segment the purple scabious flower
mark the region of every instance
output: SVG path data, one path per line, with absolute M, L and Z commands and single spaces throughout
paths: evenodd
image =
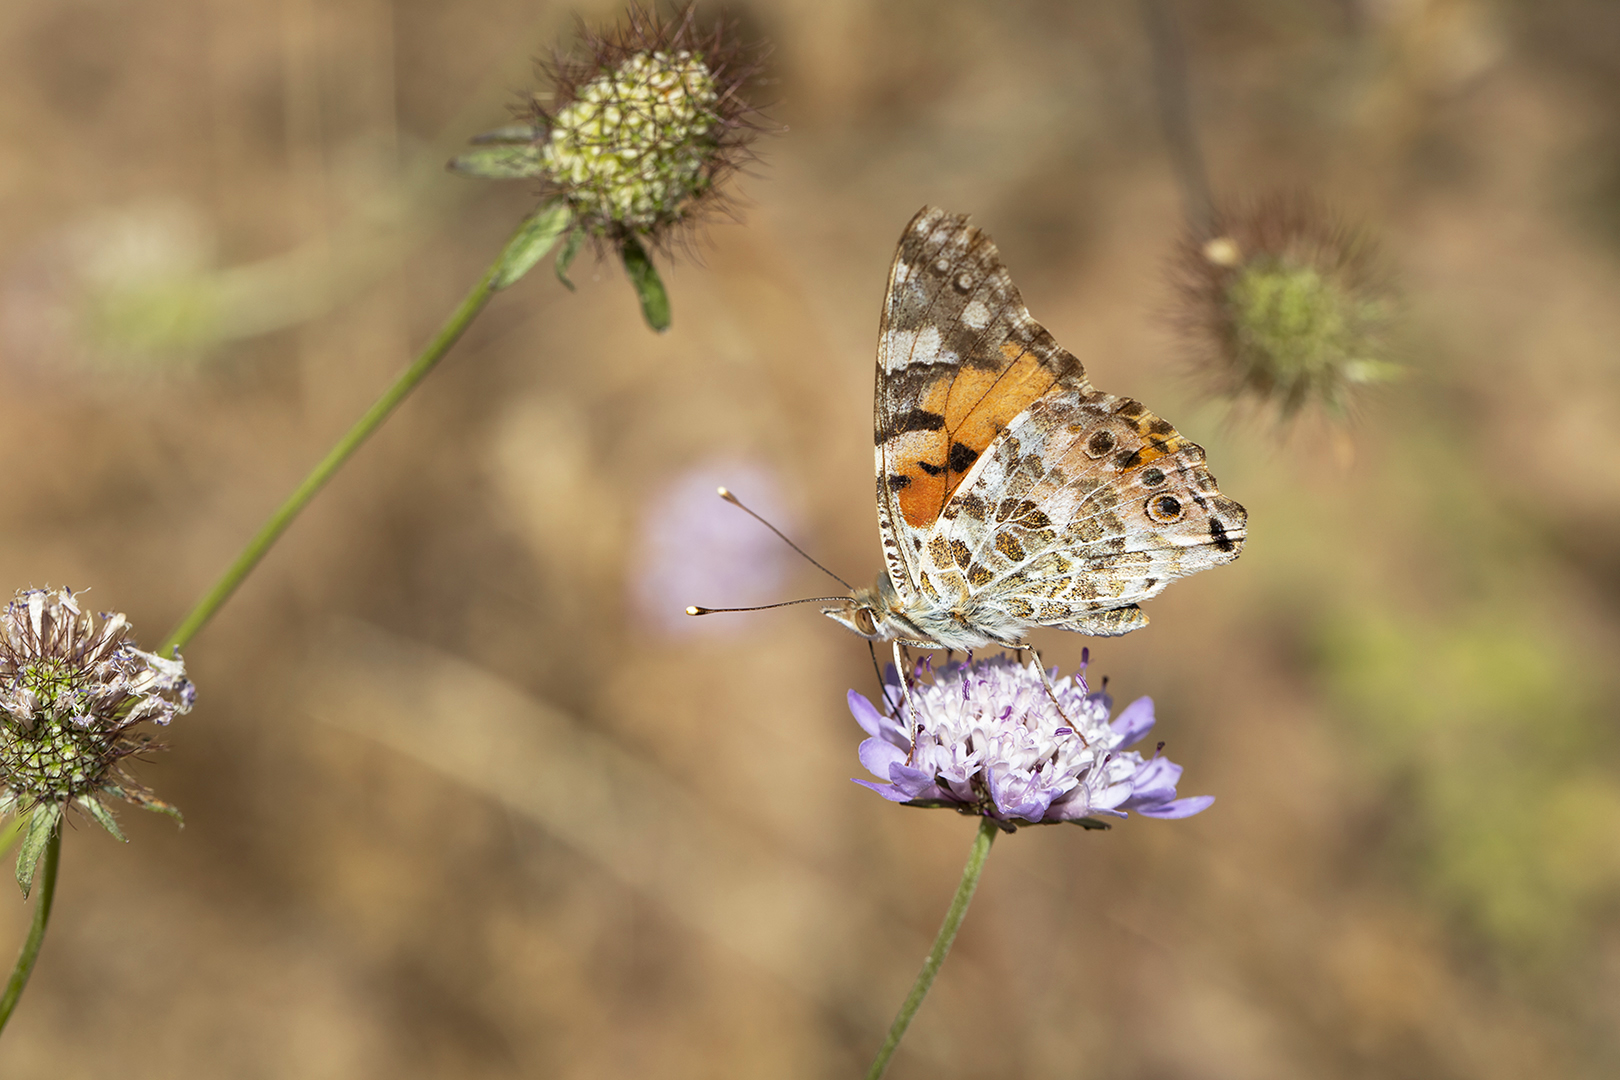
M 1110 722 L 1112 699 L 1106 692 L 1091 692 L 1082 674 L 1054 681 L 1058 711 L 1035 665 L 1002 655 L 987 659 L 953 663 L 933 671 L 932 682 L 918 682 L 903 693 L 892 665 L 885 678 L 885 697 L 898 705 L 897 713 L 876 708 L 866 697 L 852 690 L 848 697 L 851 713 L 870 737 L 859 746 L 860 761 L 878 780 L 855 780 L 891 801 L 926 807 L 950 807 L 967 814 L 992 818 L 1010 831 L 1019 825 L 1071 822 L 1100 826 L 1096 815 L 1124 817 L 1132 810 L 1149 817 L 1182 818 L 1201 812 L 1213 802 L 1213 796 L 1175 797 L 1182 768 L 1162 756 L 1147 758 L 1126 748 L 1140 741 L 1156 723 L 1151 698 L 1139 697 Z

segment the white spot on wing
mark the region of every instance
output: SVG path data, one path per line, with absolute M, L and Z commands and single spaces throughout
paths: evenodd
M 941 338 L 938 328 L 929 326 L 917 332 L 911 358 L 913 362 L 933 362 L 937 359 L 941 345 Z
M 974 300 L 966 306 L 961 317 L 963 322 L 969 327 L 976 330 L 981 330 L 987 325 L 990 315 L 987 307 L 981 300 Z

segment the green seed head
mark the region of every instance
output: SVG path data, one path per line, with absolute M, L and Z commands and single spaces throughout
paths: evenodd
M 764 126 L 745 92 L 762 67 L 763 49 L 743 43 L 732 26 L 721 23 L 700 31 L 691 4 L 666 19 L 633 5 L 620 23 L 601 34 L 586 30 L 575 55 L 561 55 L 545 69 L 552 86 L 537 97 L 531 120 L 532 139 L 523 142 L 521 127 L 502 134 L 496 142 L 458 160 L 452 166 L 480 175 L 524 175 L 540 178 L 549 195 L 566 203 L 577 226 L 621 250 L 633 238 L 661 247 L 677 227 L 690 225 L 726 203 L 721 186 L 729 175 L 754 158 L 748 146 Z
M 710 71 L 699 56 L 686 52 L 642 52 L 629 57 L 616 68 L 581 87 L 575 100 L 557 111 L 541 154 L 550 181 L 566 191 L 578 217 L 604 229 L 615 226 L 627 231 L 646 232 L 679 218 L 688 203 L 702 196 L 711 184 L 710 163 L 716 149 L 720 120 L 714 110 L 718 97 Z
M 119 613 L 103 613 L 99 621 L 81 610 L 71 590 L 22 590 L 0 613 L 0 809 L 25 810 L 40 803 L 60 807 L 74 801 L 104 824 L 112 820 L 99 801 L 107 793 L 158 809 L 162 807 L 123 773 L 119 763 L 131 754 L 156 746 L 138 726 L 149 722 L 160 726 L 189 709 L 195 695 L 179 658 L 167 659 L 140 651 L 129 638 L 130 623 Z
M 26 802 L 65 802 L 99 788 L 107 770 L 121 755 L 116 748 L 117 738 L 98 728 L 77 726 L 52 710 L 31 729 L 12 723 L 0 724 L 0 769 L 8 779 L 10 788 Z
M 1182 284 L 1187 306 L 1180 321 L 1217 389 L 1226 396 L 1273 403 L 1285 417 L 1313 401 L 1335 415 L 1347 411 L 1355 387 L 1392 378 L 1400 370 L 1386 359 L 1394 303 L 1372 268 L 1373 255 L 1362 235 L 1338 226 L 1312 203 L 1296 199 L 1268 201 L 1244 212 L 1221 215 L 1216 238 L 1183 245 Z
M 1242 269 L 1228 288 L 1234 351 L 1246 385 L 1262 395 L 1277 395 L 1288 409 L 1298 406 L 1315 391 L 1327 403 L 1337 405 L 1347 385 L 1370 381 L 1378 367 L 1376 352 L 1388 305 L 1362 297 L 1312 266 L 1291 265 L 1281 261 L 1256 260 Z

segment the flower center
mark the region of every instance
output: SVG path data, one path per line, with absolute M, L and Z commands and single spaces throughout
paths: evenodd
M 33 694 L 36 702 L 36 715 L 56 713 L 59 702 L 69 710 L 78 698 L 78 683 L 75 667 L 62 659 L 54 657 L 44 657 L 23 665 L 16 675 L 17 684 Z
M 1294 266 L 1280 260 L 1266 259 L 1245 268 L 1232 285 L 1229 294 L 1241 345 L 1249 355 L 1249 362 L 1283 384 L 1320 375 L 1358 357 L 1353 355 L 1361 339 L 1360 328 L 1377 313 L 1359 310 L 1355 299 L 1344 289 L 1312 267 Z
M 112 744 L 117 738 L 95 725 L 81 727 L 73 722 L 70 709 L 41 707 L 31 730 L 13 717 L 0 722 L 0 776 L 6 785 L 19 794 L 47 801 L 61 801 L 85 794 L 97 787 L 114 756 Z

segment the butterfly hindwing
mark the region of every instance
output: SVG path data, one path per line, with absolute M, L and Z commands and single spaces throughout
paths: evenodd
M 1236 558 L 1244 541 L 1246 514 L 1241 506 L 1219 494 L 1200 449 L 1134 400 L 1063 390 L 1038 401 L 1018 417 L 992 449 L 984 465 L 955 496 L 923 547 L 931 558 L 923 572 L 934 592 L 960 585 L 977 620 L 990 624 L 1008 620 L 1100 633 L 1122 633 L 1147 621 L 1133 606 L 1159 592 L 1174 579 Z

